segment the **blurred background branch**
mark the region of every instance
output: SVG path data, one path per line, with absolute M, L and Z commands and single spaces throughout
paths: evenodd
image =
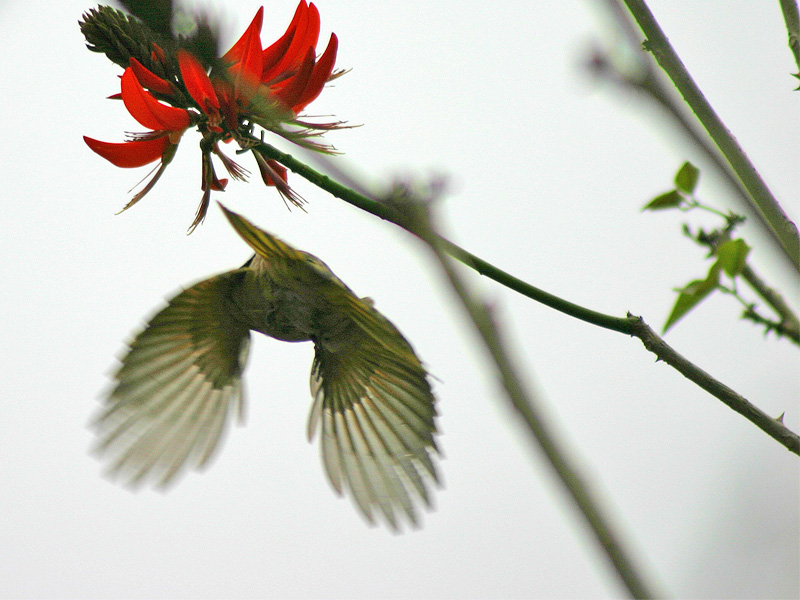
M 559 439 L 552 424 L 545 419 L 541 401 L 525 387 L 507 350 L 498 322 L 493 316 L 493 311 L 471 291 L 451 262 L 448 248 L 433 222 L 431 212 L 437 195 L 420 196 L 419 191 L 406 184 L 397 184 L 383 203 L 395 210 L 398 224 L 421 239 L 431 250 L 444 275 L 475 328 L 493 363 L 511 409 L 521 418 L 532 441 L 542 452 L 594 535 L 602 550 L 632 598 L 656 598 L 654 587 L 634 561 L 618 530 L 581 473 L 572 452 L 568 452 L 563 439 Z

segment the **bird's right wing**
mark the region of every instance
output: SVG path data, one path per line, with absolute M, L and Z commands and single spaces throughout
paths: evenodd
M 397 511 L 404 513 L 413 526 L 417 524 L 415 497 L 430 505 L 429 481 L 439 482 L 433 458 L 437 451 L 435 440 L 435 401 L 425 370 L 408 343 L 391 323 L 363 300 L 357 316 L 351 313 L 354 327 L 350 331 L 349 342 L 333 348 L 318 342 L 311 377 L 311 389 L 314 402 L 309 420 L 309 437 L 313 436 L 318 426 L 322 429 L 321 451 L 326 472 L 337 493 L 348 487 L 357 505 L 368 521 L 374 522 L 374 512 L 377 508 L 392 529 L 398 529 Z
M 170 300 L 168 306 L 155 315 L 142 332 L 137 335 L 115 376 L 116 383 L 93 422 L 98 434 L 97 452 L 109 463 L 109 471 L 135 485 L 148 478 L 155 479 L 161 487 L 169 484 L 185 465 L 200 468 L 207 464 L 233 414 L 243 416 L 243 389 L 241 375 L 246 363 L 249 345 L 249 329 L 233 316 L 229 299 L 247 272 L 238 270 L 216 276 L 189 287 Z

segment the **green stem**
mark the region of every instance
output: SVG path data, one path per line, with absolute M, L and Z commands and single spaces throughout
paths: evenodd
M 652 330 L 641 318 L 637 320 L 634 335 L 640 339 L 645 347 L 697 385 L 719 399 L 734 411 L 740 414 L 760 428 L 795 454 L 800 454 L 800 438 L 785 427 L 781 421 L 766 414 L 737 393 L 712 377 L 707 373 L 680 355 Z
M 728 220 L 729 215 L 713 207 L 704 204 L 692 197 L 688 203 L 687 201 L 687 210 L 690 210 L 696 208 L 706 211 L 721 217 L 722 218 Z
M 734 184 L 753 211 L 765 224 L 795 268 L 800 272 L 800 243 L 797 228 L 785 213 L 735 139 L 712 108 L 672 47 L 644 0 L 623 0 L 646 37 L 646 48 L 651 52 L 661 68 L 665 71 L 716 145 L 737 177 L 733 178 L 723 164 L 722 171 Z M 669 97 L 655 81 L 651 80 L 642 85 L 677 116 L 679 112 Z M 704 142 L 702 146 L 716 164 L 720 162 L 716 153 Z M 686 130 L 693 134 L 693 127 Z
M 769 319 L 764 317 L 757 312 L 754 305 L 749 305 L 742 314 L 743 319 L 752 321 L 756 325 L 765 327 L 765 333 L 773 332 L 780 337 L 784 336 L 800 347 L 800 335 L 795 331 L 788 330 L 784 324 Z
M 716 397 L 744 416 L 754 424 L 796 454 L 800 455 L 800 438 L 781 424 L 776 428 L 776 421 L 755 407 L 746 400 L 687 361 L 671 348 L 645 324 L 641 318 L 630 314 L 624 318 L 616 317 L 597 312 L 567 301 L 527 283 L 492 265 L 444 238 L 440 238 L 438 242 L 446 252 L 461 262 L 493 280 L 525 296 L 563 313 L 603 328 L 640 338 L 647 348 L 654 352 L 659 359 L 669 364 Z M 248 143 L 266 157 L 277 161 L 295 173 L 336 197 L 378 217 L 407 229 L 397 211 L 386 204 L 363 195 L 331 179 L 291 156 L 253 137 Z
M 556 310 L 594 325 L 622 333 L 632 334 L 632 325 L 629 319 L 610 316 L 578 305 L 558 297 L 525 282 L 498 268 L 446 239 L 442 238 L 446 251 L 456 259 L 478 272 L 519 293 Z M 295 173 L 340 199 L 378 217 L 403 227 L 395 210 L 386 205 L 337 182 L 287 154 L 268 144 L 253 139 L 253 145 L 262 155 L 277 161 Z

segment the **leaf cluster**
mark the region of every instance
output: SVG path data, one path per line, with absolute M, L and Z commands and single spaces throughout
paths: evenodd
M 693 193 L 699 180 L 700 172 L 698 168 L 689 162 L 685 162 L 678 171 L 675 177 L 675 188 L 656 197 L 641 209 L 653 211 L 676 208 L 684 206 Z
M 692 281 L 684 287 L 677 290 L 679 294 L 671 312 L 663 328 L 663 333 L 669 329 L 715 290 L 722 289 L 720 279 L 723 273 L 733 280 L 741 273 L 746 263 L 747 256 L 751 248 L 741 238 L 727 240 L 714 250 L 715 261 L 711 266 L 705 278 Z
M 731 235 L 736 226 L 743 221 L 743 217 L 734 214 L 724 215 L 715 210 L 700 204 L 694 197 L 700 174 L 699 168 L 686 161 L 677 172 L 674 180 L 675 188 L 657 196 L 644 206 L 643 210 L 655 211 L 669 209 L 689 210 L 693 208 L 703 208 L 724 216 L 727 222 L 725 228 L 708 233 L 701 229 L 694 235 L 688 226 L 684 226 L 684 232 L 702 245 L 708 246 L 711 250 L 709 257 L 716 258 L 704 278 L 693 280 L 681 288 L 677 288 L 678 297 L 663 327 L 663 332 L 667 331 L 715 290 L 728 290 L 721 285 L 722 273 L 734 281 L 740 275 L 745 266 L 750 247 L 742 238 L 732 239 Z

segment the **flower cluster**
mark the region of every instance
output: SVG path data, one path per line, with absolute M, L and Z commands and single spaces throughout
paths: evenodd
M 121 98 L 132 117 L 149 131 L 129 135 L 129 139 L 121 143 L 111 143 L 83 137 L 92 150 L 118 167 L 133 168 L 160 161 L 158 168 L 148 183 L 130 201 L 123 210 L 133 205 L 152 189 L 172 159 L 184 132 L 194 126 L 201 134 L 203 197 L 190 231 L 204 220 L 212 190 L 223 191 L 228 180 L 217 178 L 211 156 L 215 154 L 233 179 L 245 179 L 248 172 L 222 152 L 218 143 L 236 141 L 242 150 L 252 152 L 265 185 L 276 187 L 284 198 L 299 206 L 303 200 L 288 187 L 286 168 L 259 153 L 253 131 L 256 126 L 306 147 L 325 152 L 333 149 L 315 140 L 325 131 L 342 126 L 340 122 L 317 124 L 299 120 L 297 115 L 320 94 L 325 84 L 343 72 L 333 72 L 339 40 L 333 33 L 324 52 L 318 58 L 315 51 L 320 31 L 319 12 L 314 4 L 301 0 L 284 36 L 266 48 L 262 48 L 260 37 L 264 11 L 262 6 L 239 40 L 214 64 L 206 65 L 190 50 L 178 43 L 173 46 L 149 40 L 148 54 L 126 49 L 110 34 L 107 49 L 99 48 L 97 31 L 113 32 L 131 24 L 132 20 L 107 22 L 116 16 L 113 11 L 95 11 L 85 15 L 82 27 L 92 49 L 105 52 L 112 59 L 126 67 L 121 78 L 121 92 L 111 98 Z

